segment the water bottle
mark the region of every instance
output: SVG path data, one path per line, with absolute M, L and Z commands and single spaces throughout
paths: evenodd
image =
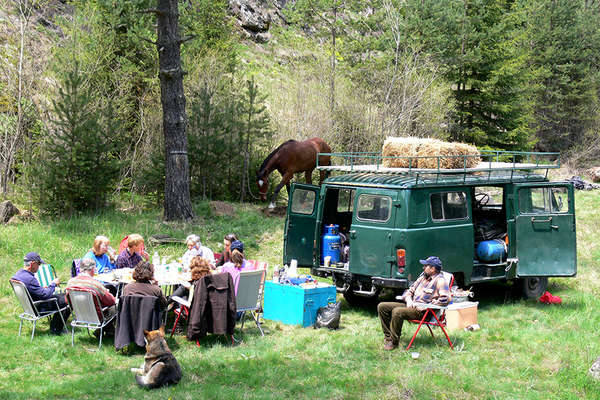
M 279 283 L 279 271 L 276 267 L 273 272 L 273 282 L 275 283 Z
M 160 259 L 159 255 L 157 251 L 155 251 L 153 255 L 152 262 L 153 265 L 155 266 L 160 265 Z

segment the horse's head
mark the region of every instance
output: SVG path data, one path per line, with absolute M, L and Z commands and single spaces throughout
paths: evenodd
M 266 202 L 267 200 L 267 193 L 269 185 L 268 182 L 268 176 L 264 174 L 259 171 L 256 175 L 257 179 L 258 191 L 260 198 L 261 201 Z

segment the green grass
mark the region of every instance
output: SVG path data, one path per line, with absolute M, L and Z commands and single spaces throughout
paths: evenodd
M 480 331 L 451 333 L 456 351 L 450 351 L 440 335 L 433 342 L 427 331 L 418 334 L 414 347 L 421 355 L 415 361 L 404 350 L 382 351 L 382 336 L 375 308 L 351 308 L 343 302 L 341 327 L 339 331 L 313 330 L 264 321 L 269 334 L 261 338 L 256 328 L 247 322 L 239 346 L 229 347 L 221 337 L 208 336 L 199 348 L 181 335 L 167 341 L 183 368 L 183 380 L 177 386 L 147 391 L 138 388 L 129 369 L 142 363 L 144 351 L 134 349 L 116 353 L 109 338 L 99 353 L 85 350 L 97 346 L 97 341 L 80 330 L 76 335 L 75 347 L 71 347 L 69 335 L 58 337 L 50 335 L 47 322 L 40 323 L 33 342 L 29 341 L 30 327 L 26 326 L 22 337 L 17 337 L 19 307 L 8 283 L 27 251 L 38 250 L 44 258 L 55 265 L 61 278 L 67 279 L 71 259 L 85 254 L 96 234 L 106 234 L 116 244 L 126 234 L 137 232 L 147 237 L 155 233 L 166 233 L 180 238 L 192 232 L 199 234 L 205 243 L 217 252 L 224 233 L 232 231 L 240 234 L 246 245 L 248 257 L 269 261 L 270 268 L 281 262 L 284 218 L 265 218 L 254 205 L 234 205 L 238 210 L 236 217 L 214 217 L 207 203 L 197 204 L 198 221 L 193 225 L 161 223 L 159 211 L 131 213 L 110 212 L 99 216 L 85 216 L 59 221 L 39 221 L 3 227 L 0 231 L 0 271 L 1 276 L 0 339 L 2 358 L 0 365 L 0 399 L 48 398 L 93 399 L 101 398 L 246 399 L 281 398 L 368 399 L 600 399 L 600 383 L 589 376 L 587 370 L 600 353 L 597 329 L 600 325 L 599 226 L 600 192 L 577 192 L 578 277 L 569 279 L 551 279 L 549 290 L 563 299 L 563 305 L 548 306 L 507 296 L 507 285 L 475 286 L 478 299 Z M 183 253 L 183 245 L 159 247 L 160 254 L 176 257 Z M 410 324 L 402 335 L 405 345 L 416 327 Z

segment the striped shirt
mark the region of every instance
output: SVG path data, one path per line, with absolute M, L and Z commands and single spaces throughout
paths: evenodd
M 407 291 L 407 295 L 411 297 L 414 303 L 415 302 L 439 305 L 447 305 L 450 300 L 450 292 L 448 284 L 444 278 L 443 274 L 440 273 L 427 277 L 423 272 L 419 277 L 410 287 Z
M 115 297 L 111 294 L 107 288 L 105 288 L 101 282 L 84 273 L 70 279 L 68 282 L 66 290 L 67 292 L 71 289 L 76 288 L 80 288 L 93 290 L 98 296 L 102 307 L 111 306 L 115 304 Z

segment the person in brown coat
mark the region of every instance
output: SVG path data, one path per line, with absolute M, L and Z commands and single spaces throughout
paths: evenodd
M 167 300 L 157 282 L 154 278 L 154 266 L 150 263 L 146 261 L 140 261 L 136 266 L 132 275 L 135 282 L 130 283 L 126 285 L 123 292 L 123 296 L 135 295 L 150 296 L 154 296 L 160 298 L 160 305 L 163 310 L 167 305 Z

